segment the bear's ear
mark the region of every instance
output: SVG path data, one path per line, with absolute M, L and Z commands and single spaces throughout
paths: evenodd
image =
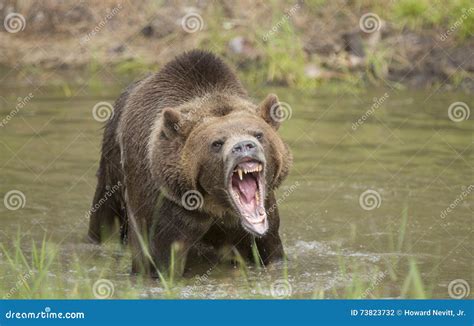
M 280 107 L 279 102 L 277 95 L 273 94 L 269 94 L 263 101 L 259 106 L 257 112 L 260 116 L 265 121 L 276 130 L 278 130 L 281 121 L 278 119 Z
M 181 114 L 177 111 L 171 108 L 165 108 L 162 112 L 163 127 L 163 131 L 166 137 L 171 139 L 172 138 L 181 134 L 182 134 L 182 119 Z

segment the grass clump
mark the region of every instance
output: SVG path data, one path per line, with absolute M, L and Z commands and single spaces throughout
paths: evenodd
M 419 29 L 426 26 L 433 25 L 440 23 L 442 18 L 442 15 L 435 2 L 426 0 L 402 0 L 395 2 L 393 10 L 395 21 L 412 29 Z
M 108 242 L 99 247 L 93 246 L 86 252 L 70 253 L 61 251 L 62 245 L 53 242 L 45 236 L 39 243 L 22 241 L 19 232 L 16 240 L 11 245 L 0 244 L 1 259 L 0 264 L 0 273 L 3 277 L 0 287 L 0 292 L 5 299 L 26 299 L 65 298 L 69 299 L 122 298 L 134 299 L 139 298 L 163 298 L 170 299 L 191 298 L 207 298 L 219 292 L 218 299 L 231 298 L 274 299 L 311 297 L 317 299 L 329 298 L 358 299 L 389 298 L 425 299 L 433 297 L 433 291 L 436 284 L 431 284 L 423 276 L 421 264 L 414 258 L 409 233 L 409 213 L 405 206 L 395 228 L 389 229 L 386 235 L 380 238 L 381 246 L 388 249 L 388 253 L 380 256 L 381 261 L 377 263 L 369 263 L 361 261 L 359 256 L 347 255 L 343 247 L 337 255 L 337 267 L 331 280 L 335 283 L 329 287 L 315 288 L 312 294 L 306 295 L 299 290 L 298 271 L 286 260 L 276 267 L 264 266 L 254 243 L 252 252 L 254 263 L 250 265 L 233 249 L 233 267 L 214 265 L 200 276 L 182 278 L 174 276 L 174 272 L 182 269 L 179 260 L 179 248 L 174 248 L 178 252 L 172 252 L 170 275 L 159 275 L 159 280 L 129 274 L 130 255 L 121 244 Z M 352 228 L 350 232 L 355 239 L 357 230 Z M 215 289 L 209 292 L 209 286 Z

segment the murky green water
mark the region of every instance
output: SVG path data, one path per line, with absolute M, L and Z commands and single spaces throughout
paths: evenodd
M 469 187 L 473 182 L 473 120 L 454 122 L 448 118 L 448 107 L 453 102 L 462 101 L 473 107 L 472 97 L 465 94 L 377 90 L 360 94 L 324 94 L 265 88 L 254 95 L 262 98 L 268 91 L 276 92 L 292 109 L 291 118 L 284 123 L 280 133 L 292 148 L 295 163 L 291 174 L 279 193 L 282 220 L 281 233 L 289 259 L 288 266 L 276 265 L 266 271 L 250 268 L 247 272 L 230 266 L 202 267 L 199 278 L 190 277 L 174 290 L 178 297 L 238 297 L 261 296 L 290 293 L 295 297 L 345 297 L 352 293 L 351 286 L 359 281 L 366 282 L 362 290 L 368 296 L 398 297 L 401 293 L 411 259 L 421 274 L 426 296 L 448 298 L 448 283 L 459 278 L 473 286 L 473 197 Z M 47 276 L 41 281 L 48 285 L 42 296 L 88 296 L 77 290 L 99 278 L 111 280 L 115 287 L 114 297 L 128 296 L 130 287 L 144 296 L 161 297 L 164 288 L 154 280 L 143 284 L 128 275 L 130 262 L 127 252 L 114 243 L 99 247 L 84 242 L 88 222 L 85 216 L 93 196 L 101 137 L 101 124 L 92 118 L 92 107 L 99 101 L 113 101 L 119 90 L 111 90 L 108 95 L 92 96 L 84 89 L 73 89 L 67 98 L 62 92 L 50 92 L 42 88 L 4 88 L 0 92 L 0 118 L 11 117 L 0 129 L 0 194 L 2 198 L 13 189 L 24 194 L 24 206 L 16 210 L 7 209 L 3 200 L 0 204 L 0 242 L 10 250 L 19 236 L 26 255 L 31 254 L 31 241 L 41 242 L 44 235 L 59 248 L 59 259 L 54 261 Z M 18 97 L 25 98 L 31 92 L 34 97 L 12 116 Z M 6 290 L 18 276 L 2 274 L 0 280 Z M 8 259 L 1 254 L 0 270 L 6 270 Z M 382 104 L 370 110 L 375 98 L 380 102 L 383 96 Z M 359 203 L 363 193 L 370 195 L 366 202 Z M 364 117 L 365 123 L 353 125 L 358 119 Z M 403 209 L 408 217 L 404 228 Z M 452 204 L 451 212 L 443 213 Z

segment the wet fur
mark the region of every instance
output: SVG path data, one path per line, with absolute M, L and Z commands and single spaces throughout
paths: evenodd
M 114 114 L 105 127 L 100 164 L 97 175 L 98 182 L 93 205 L 103 198 L 108 189 L 120 182 L 121 188 L 98 209 L 91 214 L 88 237 L 95 242 L 102 242 L 115 222 L 119 221 L 122 241 L 130 243 L 133 255 L 132 272 L 154 272 L 153 265 L 163 271 L 167 270 L 172 246 L 176 244 L 177 255 L 185 256 L 199 240 L 217 248 L 228 245 L 235 245 L 240 254 L 246 258 L 251 258 L 251 246 L 255 238 L 242 229 L 230 212 L 223 207 L 221 199 L 204 194 L 204 206 L 202 210 L 188 211 L 181 206 L 181 197 L 189 189 L 199 189 L 198 171 L 206 153 L 195 153 L 193 148 L 185 148 L 185 140 L 200 127 L 214 123 L 223 116 L 248 118 L 253 115 L 256 122 L 266 128 L 269 140 L 267 150 L 271 159 L 267 181 L 269 189 L 264 207 L 277 207 L 273 191 L 287 175 L 291 162 L 291 154 L 273 130 L 269 120 L 258 118 L 261 113 L 259 108 L 251 102 L 242 86 L 228 66 L 212 54 L 201 51 L 192 51 L 181 56 L 168 64 L 159 72 L 129 86 L 114 103 Z M 284 257 L 283 248 L 278 234 L 279 224 L 278 209 L 269 211 L 270 228 L 265 236 L 255 239 L 259 253 L 265 263 Z M 200 139 L 194 139 L 197 144 L 207 142 L 216 135 L 207 134 Z M 172 125 L 173 119 L 178 119 L 176 126 Z M 166 108 L 176 109 L 169 112 Z

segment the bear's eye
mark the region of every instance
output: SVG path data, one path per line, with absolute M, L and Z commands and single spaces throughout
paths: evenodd
M 221 148 L 224 142 L 221 140 L 216 140 L 218 141 L 214 141 L 211 145 L 213 149 L 217 151 L 218 150 Z
M 258 131 L 255 135 L 255 138 L 260 141 L 261 140 L 263 139 L 263 133 L 259 132 Z

